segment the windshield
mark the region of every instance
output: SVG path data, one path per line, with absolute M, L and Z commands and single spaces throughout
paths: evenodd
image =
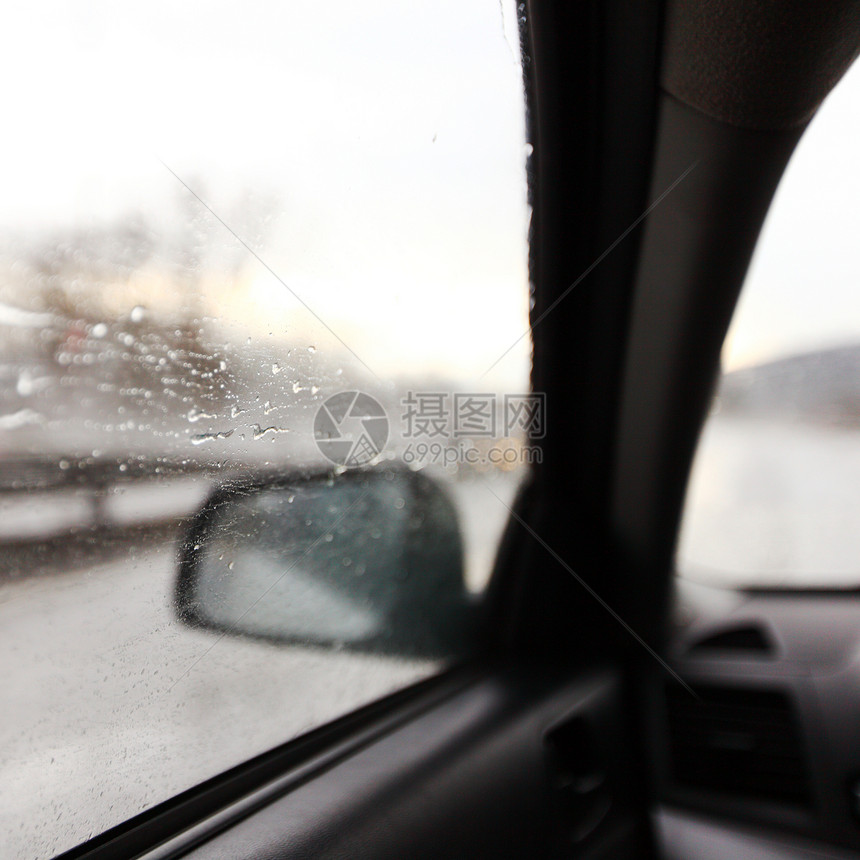
M 856 145 L 860 132 L 860 66 L 855 65 L 828 98 L 802 138 L 778 190 L 766 222 L 722 355 L 723 373 L 699 446 L 688 490 L 678 554 L 679 573 L 709 584 L 802 588 L 860 586 L 860 370 L 860 257 L 858 253 L 860 181 Z

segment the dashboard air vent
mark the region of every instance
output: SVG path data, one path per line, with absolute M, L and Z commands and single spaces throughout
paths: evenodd
M 792 700 L 782 691 L 703 686 L 696 688 L 698 700 L 678 685 L 667 688 L 669 741 L 672 774 L 676 783 L 742 798 L 755 798 L 804 806 L 810 803 L 809 781 L 798 720 Z
M 753 625 L 746 625 L 723 629 L 715 633 L 709 634 L 694 642 L 688 649 L 688 653 L 692 655 L 701 655 L 714 651 L 723 651 L 740 652 L 765 656 L 773 654 L 774 648 L 772 640 L 760 627 Z

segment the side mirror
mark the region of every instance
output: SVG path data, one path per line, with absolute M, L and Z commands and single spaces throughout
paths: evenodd
M 398 466 L 330 474 L 261 476 L 230 483 L 216 490 L 193 520 L 182 547 L 174 602 L 180 619 L 187 624 L 229 634 L 262 638 L 279 642 L 416 657 L 444 657 L 463 653 L 476 623 L 476 607 L 465 587 L 463 576 L 463 547 L 456 510 L 442 488 L 428 476 Z

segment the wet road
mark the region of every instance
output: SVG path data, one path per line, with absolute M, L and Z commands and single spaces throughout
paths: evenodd
M 70 847 L 238 763 L 435 671 L 433 663 L 273 645 L 189 629 L 176 621 L 172 604 L 178 531 L 176 521 L 115 530 L 95 545 L 83 535 L 76 541 L 44 542 L 38 552 L 27 546 L 3 551 L 4 580 L 0 586 L 0 647 L 4 704 L 0 718 L 0 831 L 6 857 L 47 857 Z M 484 579 L 506 511 L 479 483 L 457 488 L 472 566 L 472 586 Z M 18 517 L 33 529 L 46 528 L 66 511 L 67 521 L 78 513 L 59 499 Z M 195 505 L 209 486 L 196 480 L 180 483 L 184 505 Z M 493 484 L 493 491 L 509 501 L 514 483 L 505 478 Z M 112 500 L 111 517 L 136 506 L 128 500 Z M 150 510 L 162 508 L 150 486 Z

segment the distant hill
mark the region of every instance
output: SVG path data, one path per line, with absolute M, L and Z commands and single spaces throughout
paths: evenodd
M 722 377 L 718 391 L 721 413 L 757 417 L 770 417 L 844 426 L 860 426 L 860 344 L 797 355 L 727 373 Z

